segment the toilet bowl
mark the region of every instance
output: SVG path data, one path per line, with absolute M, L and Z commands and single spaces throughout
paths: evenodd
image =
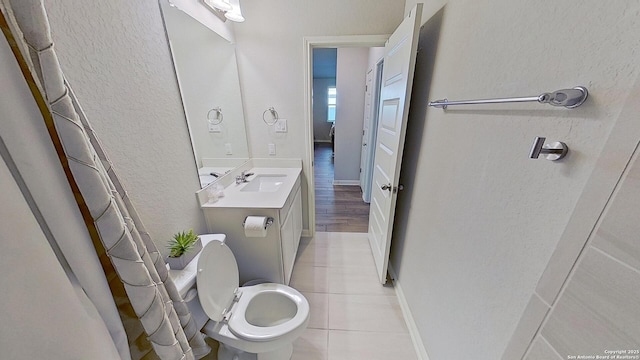
M 267 283 L 249 286 L 239 286 L 239 274 L 236 260 L 232 252 L 224 242 L 216 239 L 207 243 L 199 255 L 196 280 L 198 297 L 203 310 L 210 319 L 204 326 L 203 333 L 220 342 L 218 360 L 287 360 L 291 357 L 293 341 L 306 329 L 309 318 L 309 304 L 305 297 L 295 289 L 285 285 L 273 283 Z

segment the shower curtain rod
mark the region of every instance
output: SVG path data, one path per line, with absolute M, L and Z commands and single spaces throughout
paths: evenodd
M 450 101 L 446 99 L 429 102 L 428 106 L 439 107 L 445 109 L 450 105 L 464 105 L 502 103 L 529 102 L 536 102 L 553 105 L 554 106 L 563 106 L 570 109 L 575 108 L 583 104 L 588 96 L 588 90 L 582 86 L 577 86 L 571 89 L 563 89 L 555 91 L 551 93 L 544 93 L 537 96 L 487 99 L 475 100 L 468 100 Z

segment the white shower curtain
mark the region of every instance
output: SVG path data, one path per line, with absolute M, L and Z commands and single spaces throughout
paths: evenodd
M 200 358 L 210 351 L 195 325 L 187 308 L 170 278 L 161 256 L 144 227 L 82 111 L 64 79 L 54 48 L 45 11 L 40 0 L 10 0 L 13 15 L 28 47 L 28 57 L 33 63 L 34 76 L 39 82 L 50 111 L 48 115 L 55 130 L 51 130 L 52 140 L 61 142 L 68 168 L 72 175 L 68 177 L 72 188 L 76 187 L 84 203 L 94 222 L 93 234 L 97 234 L 122 282 L 133 307 L 142 324 L 157 355 L 162 359 L 189 359 Z M 113 323 L 113 319 L 106 319 L 105 324 Z M 114 343 L 122 342 L 114 338 Z

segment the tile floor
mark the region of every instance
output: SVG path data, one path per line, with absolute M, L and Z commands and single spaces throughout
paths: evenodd
M 399 359 L 408 360 L 417 359 L 393 286 L 381 286 L 378 282 L 374 263 L 365 233 L 317 232 L 314 238 L 302 238 L 290 285 L 303 293 L 310 303 L 311 313 L 307 330 L 294 344 L 293 360 L 384 360 Z

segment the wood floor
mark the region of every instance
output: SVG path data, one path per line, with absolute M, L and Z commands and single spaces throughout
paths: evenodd
M 362 200 L 362 193 L 359 186 L 353 186 L 333 185 L 334 173 L 334 168 L 331 145 L 330 143 L 315 143 L 314 150 L 315 193 L 316 199 L 316 231 L 325 232 L 359 232 L 364 233 L 368 232 L 369 205 Z

